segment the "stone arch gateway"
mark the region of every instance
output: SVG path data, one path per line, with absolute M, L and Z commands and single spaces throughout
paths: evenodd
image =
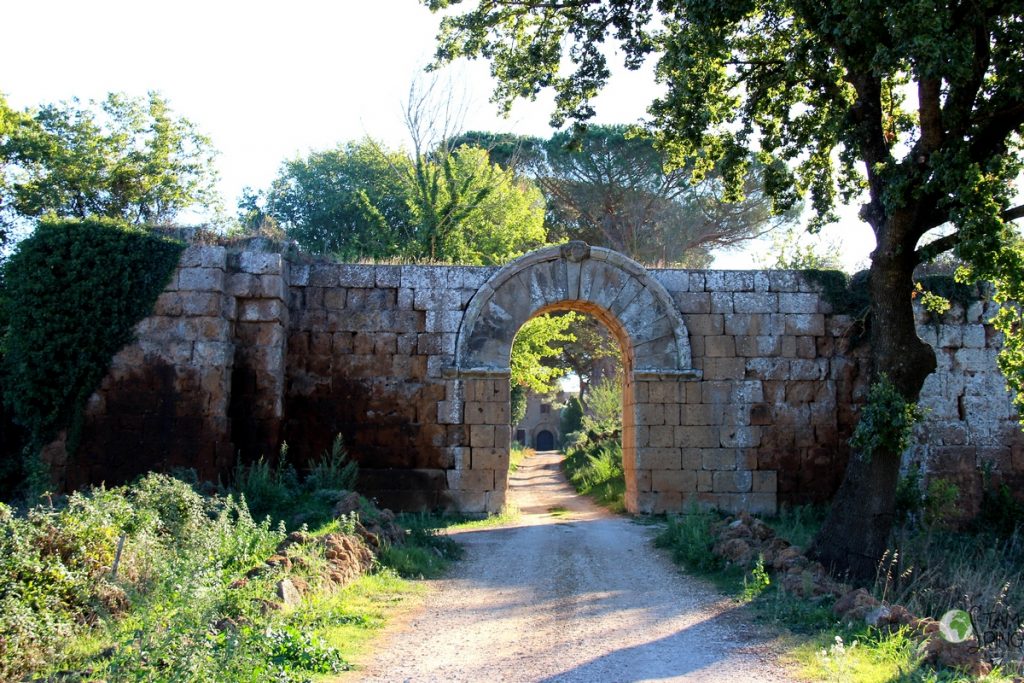
M 678 448 L 674 455 L 650 450 L 649 428 L 637 429 L 637 423 L 647 426 L 651 412 L 676 412 L 686 393 L 679 383 L 700 378 L 700 373 L 692 367 L 690 343 L 685 323 L 669 293 L 640 264 L 616 252 L 575 241 L 534 251 L 503 267 L 484 283 L 470 301 L 458 331 L 454 366 L 448 374 L 457 384 L 455 393 L 465 397 L 463 420 L 469 429 L 469 458 L 460 460 L 465 475 L 456 474 L 456 487 L 474 479 L 473 470 L 492 471 L 493 489 L 484 493 L 488 512 L 503 505 L 507 483 L 508 412 L 479 397 L 503 395 L 508 388 L 510 351 L 517 331 L 530 317 L 557 310 L 574 310 L 593 315 L 605 325 L 617 339 L 623 353 L 623 465 L 626 477 L 626 507 L 634 513 L 680 509 L 682 491 L 693 490 L 685 485 Z
M 412 264 L 355 264 L 266 250 L 265 245 L 246 244 L 189 246 L 150 316 L 136 326 L 137 339 L 117 353 L 106 376 L 88 402 L 78 451 L 70 457 L 58 440 L 43 451 L 57 487 L 66 490 L 93 483 L 121 484 L 150 469 L 194 468 L 203 479 L 227 479 L 236 463 L 274 455 L 286 441 L 291 460 L 300 468 L 319 457 L 340 432 L 360 469 L 359 489 L 393 509 L 498 510 L 504 502 L 510 436 L 508 366 L 513 335 L 529 317 L 551 310 L 574 309 L 595 315 L 615 334 L 626 353 L 625 439 L 630 510 L 681 511 L 692 501 L 730 511 L 774 512 L 780 504 L 823 502 L 836 490 L 849 452 L 848 441 L 867 387 L 866 348 L 850 335 L 856 320 L 835 304 L 819 278 L 801 272 L 646 269 L 619 254 L 577 242 L 541 249 L 501 268 Z M 988 462 L 1012 489 L 1024 481 L 1024 434 L 995 362 L 1001 341 L 988 322 L 997 306 L 981 298 L 956 307 L 940 320 L 921 314 L 918 331 L 936 350 L 940 369 L 927 381 L 921 403 L 930 410 L 908 454 L 929 474 L 951 478 L 974 502 L 980 497 L 979 467 Z

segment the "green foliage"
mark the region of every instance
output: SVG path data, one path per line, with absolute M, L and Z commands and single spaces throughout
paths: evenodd
M 656 547 L 668 549 L 674 561 L 695 572 L 706 573 L 720 570 L 724 565 L 722 558 L 711 551 L 715 541 L 711 528 L 718 520 L 718 516 L 711 512 L 701 510 L 692 504 L 685 514 L 668 519 L 666 528 L 655 539 Z
M 287 625 L 279 629 L 271 628 L 261 635 L 265 638 L 270 661 L 285 671 L 294 670 L 315 673 L 337 673 L 351 668 L 338 651 L 328 646 L 317 637 L 304 632 L 293 626 Z
M 991 463 L 985 463 L 981 470 L 982 482 L 982 498 L 978 514 L 973 522 L 978 530 L 990 532 L 1001 538 L 1009 538 L 1018 533 L 1024 528 L 1024 504 L 1015 495 L 1012 489 L 1005 483 L 995 484 L 992 479 L 992 468 Z
M 354 490 L 358 475 L 358 464 L 348 459 L 348 454 L 344 445 L 343 436 L 339 433 L 335 438 L 329 451 L 324 453 L 322 457 L 313 463 L 305 482 L 308 487 L 313 489 Z
M 924 506 L 924 495 L 920 465 L 914 463 L 909 468 L 906 474 L 898 480 L 896 492 L 896 513 L 901 524 L 907 522 L 918 517 Z
M 561 448 L 565 449 L 567 435 L 580 431 L 582 428 L 583 408 L 577 396 L 572 396 L 560 413 L 559 426 L 559 431 L 561 435 Z
M 549 393 L 556 390 L 555 381 L 567 373 L 565 368 L 546 365 L 545 361 L 558 357 L 561 349 L 551 345 L 572 341 L 576 338 L 567 330 L 574 319 L 574 315 L 555 315 L 545 314 L 533 318 L 524 323 L 517 333 L 510 353 L 511 382 L 539 394 Z
M 765 568 L 763 556 L 759 556 L 754 566 L 748 574 L 743 577 L 743 590 L 740 598 L 742 602 L 749 602 L 762 594 L 771 584 L 770 576 Z
M 270 554 L 282 536 L 265 524 L 254 523 L 245 506 L 230 498 L 203 498 L 186 484 L 164 475 L 150 474 L 133 486 L 107 490 L 102 488 L 73 494 L 64 506 L 39 505 L 20 516 L 6 506 L 0 506 L 0 628 L 0 679 L 13 679 L 42 666 L 58 668 L 70 654 L 65 645 L 74 636 L 87 633 L 88 624 L 117 617 L 129 608 L 138 608 L 153 624 L 162 623 L 164 628 L 146 635 L 152 644 L 158 639 L 184 638 L 205 628 L 211 588 L 226 586 L 225 577 L 243 571 Z M 179 620 L 178 631 L 165 629 L 184 614 L 167 612 L 168 600 L 189 605 L 197 618 L 190 632 Z M 126 538 L 116 580 L 112 576 L 112 566 L 120 537 Z
M 618 250 L 642 262 L 666 266 L 705 267 L 710 261 L 710 249 L 730 246 L 792 220 L 794 216 L 772 216 L 764 190 L 761 169 L 756 167 L 744 183 L 742 200 L 730 204 L 722 201 L 725 189 L 721 178 L 713 175 L 693 184 L 690 169 L 679 168 L 666 171 L 668 157 L 654 146 L 652 138 L 626 126 L 593 125 L 584 130 L 558 132 L 547 141 L 533 140 L 521 144 L 522 165 L 541 187 L 547 199 L 549 227 L 556 235 Z
M 249 192 L 239 207 L 245 223 L 253 227 L 273 222 L 304 248 L 316 253 L 333 254 L 344 259 L 401 257 L 479 265 L 500 264 L 544 242 L 543 199 L 538 189 L 490 161 L 486 150 L 467 146 L 443 150 L 431 155 L 390 151 L 371 139 L 287 161 L 265 196 Z
M 523 421 L 526 415 L 528 406 L 527 389 L 523 385 L 510 381 L 510 423 L 513 427 Z
M 436 523 L 428 517 L 412 523 L 404 542 L 379 556 L 380 572 L 338 591 L 322 575 L 325 559 L 317 543 L 298 543 L 288 547 L 292 568 L 264 564 L 284 539 L 284 526 L 254 521 L 244 501 L 233 495 L 203 496 L 185 482 L 165 475 L 151 474 L 128 486 L 78 492 L 54 505 L 38 505 L 21 514 L 0 503 L 0 680 L 86 677 L 122 681 L 308 681 L 313 674 L 332 673 L 350 668 L 338 648 L 349 648 L 352 633 L 381 626 L 381 605 L 410 590 L 395 575 L 392 565 L 409 574 L 435 576 L 462 551 L 449 537 L 435 533 Z M 274 610 L 276 582 L 288 575 L 309 584 L 300 606 Z M 355 517 L 333 521 L 311 532 L 312 537 L 335 531 L 352 532 Z M 124 541 L 116 577 L 113 570 L 119 541 Z M 369 506 L 360 515 L 377 513 Z
M 592 389 L 589 407 L 591 412 L 583 416 L 581 429 L 571 441 L 567 438 L 565 449 L 566 457 L 563 463 L 568 479 L 580 493 L 593 496 L 599 503 L 617 511 L 624 510 L 625 483 L 622 456 L 621 434 L 622 426 L 622 394 L 621 383 L 618 378 L 607 378 Z
M 410 163 L 404 154 L 385 150 L 369 139 L 358 142 L 351 142 L 332 150 L 312 152 L 307 158 L 296 158 L 285 162 L 264 198 L 251 192 L 243 199 L 246 222 L 253 226 L 270 220 L 280 225 L 288 237 L 296 240 L 302 248 L 314 253 L 333 254 L 350 261 L 361 257 L 380 258 L 405 254 L 405 250 L 414 239 L 412 215 L 407 200 L 407 189 L 399 169 Z
M 75 449 L 85 403 L 108 370 L 112 356 L 132 339 L 134 324 L 148 315 L 176 266 L 183 246 L 109 219 L 41 221 L 33 235 L 22 242 L 3 267 L 3 318 L 7 323 L 3 341 L 4 398 L 19 423 L 30 431 L 32 446 L 37 449 L 67 426 L 69 453 Z
M 871 386 L 867 402 L 862 410 L 861 417 L 850 440 L 850 445 L 862 458 L 869 460 L 879 451 L 899 454 L 904 452 L 909 445 L 914 425 L 922 418 L 922 413 L 916 404 L 906 401 L 883 373 Z
M 586 432 L 596 435 L 604 435 L 615 434 L 621 431 L 623 403 L 621 376 L 605 378 L 591 388 L 588 403 L 588 413 L 583 418 L 583 428 Z
M 517 441 L 513 440 L 510 446 L 510 452 L 509 471 L 513 472 L 517 471 L 523 460 L 528 457 L 532 457 L 535 453 L 534 449 L 525 446 Z
M 379 556 L 380 562 L 394 571 L 400 576 L 410 578 L 435 578 L 441 575 L 453 561 L 460 559 L 464 550 L 450 537 L 438 531 L 444 521 L 432 516 L 421 514 L 404 514 L 399 517 L 399 522 L 407 531 L 406 542 L 398 546 L 391 546 L 384 549 Z
M 563 465 L 568 479 L 580 494 L 592 496 L 597 502 L 616 512 L 624 511 L 625 507 L 624 497 L 625 489 L 621 442 L 615 439 L 592 440 L 586 439 L 569 447 Z
M 860 271 L 852 276 L 837 270 L 812 270 L 800 271 L 803 276 L 822 287 L 822 294 L 832 307 L 835 313 L 863 318 L 867 315 L 870 307 L 869 282 L 869 271 Z
M 947 299 L 929 290 L 924 289 L 922 283 L 916 281 L 914 291 L 914 298 L 919 299 L 923 308 L 937 318 L 946 313 L 951 307 L 951 302 Z
M 325 451 L 320 458 L 311 463 L 310 469 L 301 476 L 288 458 L 288 446 L 284 443 L 275 462 L 271 463 L 262 457 L 247 465 L 238 462 L 233 472 L 230 491 L 238 495 L 247 502 L 253 515 L 258 518 L 270 517 L 275 522 L 280 521 L 290 528 L 298 526 L 325 522 L 330 518 L 333 506 L 346 492 L 354 490 L 359 472 L 357 463 L 348 459 L 342 435 L 338 433 L 329 451 Z
M 926 527 L 932 528 L 944 525 L 957 516 L 961 511 L 955 506 L 959 495 L 959 488 L 951 481 L 941 478 L 933 478 L 929 482 L 924 500 L 924 520 Z
M 216 205 L 214 156 L 210 140 L 196 131 L 194 124 L 173 114 L 166 99 L 153 91 L 145 99 L 112 93 L 102 102 L 82 106 L 77 100 L 46 105 L 21 113 L 12 113 L 0 97 L 0 205 L 9 215 L 0 215 L 0 223 L 11 224 L 15 218 L 32 219 L 50 215 L 67 218 L 110 217 L 141 225 L 167 222 L 184 209 L 198 205 L 206 207 Z
M 429 160 L 419 157 L 414 160 L 414 172 L 409 178 L 409 203 L 415 222 L 419 254 L 432 260 L 442 260 L 472 265 L 490 265 L 506 262 L 545 242 L 546 234 L 543 227 L 543 198 L 537 188 L 489 161 L 487 151 L 476 148 L 463 147 Z

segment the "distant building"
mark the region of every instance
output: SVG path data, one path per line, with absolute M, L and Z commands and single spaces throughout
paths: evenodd
M 539 451 L 554 450 L 558 448 L 560 438 L 559 427 L 561 409 L 573 394 L 563 391 L 557 393 L 540 395 L 531 392 L 527 396 L 527 407 L 525 416 L 521 422 L 514 427 L 513 434 L 514 439 L 523 445 Z

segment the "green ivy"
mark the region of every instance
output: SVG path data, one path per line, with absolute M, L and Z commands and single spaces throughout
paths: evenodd
M 850 446 L 866 460 L 870 460 L 873 454 L 880 449 L 894 453 L 902 453 L 908 448 L 914 425 L 922 419 L 923 413 L 916 403 L 907 402 L 894 385 L 885 374 L 881 374 L 878 380 L 871 385 L 867 401 L 862 411 L 861 417 L 850 440 Z
M 4 322 L 2 367 L 4 402 L 30 434 L 29 451 L 34 453 L 64 428 L 68 428 L 68 453 L 73 453 L 80 435 L 85 403 L 108 371 L 113 355 L 133 339 L 133 326 L 149 314 L 176 267 L 184 245 L 112 219 L 43 220 L 1 268 L 0 307 Z

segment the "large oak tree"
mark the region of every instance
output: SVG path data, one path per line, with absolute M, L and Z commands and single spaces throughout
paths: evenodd
M 814 550 L 823 561 L 858 574 L 871 574 L 888 541 L 902 448 L 913 401 L 936 364 L 934 351 L 916 335 L 911 302 L 914 266 L 951 247 L 973 264 L 976 276 L 992 277 L 1003 296 L 1015 296 L 1023 267 L 1010 220 L 1024 215 L 1024 207 L 1013 207 L 1012 183 L 1021 170 L 1020 135 L 1024 121 L 1024 2 L 1009 0 L 671 0 L 485 0 L 460 13 L 450 11 L 462 0 L 423 0 L 433 10 L 447 10 L 438 37 L 438 62 L 464 57 L 487 57 L 496 81 L 495 99 L 506 111 L 517 97 L 533 97 L 545 88 L 555 89 L 554 125 L 585 122 L 593 116 L 592 99 L 610 78 L 605 42 L 616 43 L 628 68 L 637 69 L 649 55 L 657 55 L 657 77 L 665 89 L 650 105 L 650 129 L 677 166 L 692 164 L 698 174 L 716 169 L 737 192 L 754 159 L 766 167 L 765 186 L 781 211 L 808 194 L 819 225 L 833 220 L 836 202 L 864 198 L 861 214 L 878 240 L 870 265 L 872 396 L 853 441 L 856 451 Z M 1019 386 L 1024 359 L 1018 306 L 1006 304 L 1001 323 L 1009 341 L 1001 362 L 1012 386 Z M 929 232 L 948 223 L 948 235 L 930 242 Z

